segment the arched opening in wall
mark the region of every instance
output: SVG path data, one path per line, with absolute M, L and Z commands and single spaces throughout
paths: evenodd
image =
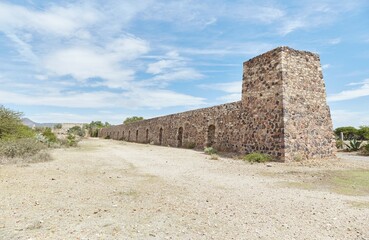
M 162 145 L 162 140 L 163 132 L 163 128 L 160 128 L 159 135 L 159 145 Z
M 138 130 L 136 130 L 136 140 L 134 141 L 138 142 Z
M 215 127 L 214 125 L 210 125 L 208 128 L 207 146 L 210 147 L 214 145 L 215 141 Z
M 124 139 L 125 135 L 125 132 L 123 130 L 122 135 L 122 140 L 126 140 Z
M 146 143 L 150 142 L 149 141 L 148 137 L 149 133 L 149 131 L 150 130 L 146 129 Z
M 131 132 L 129 130 L 128 135 L 128 141 L 130 141 L 130 134 Z
M 119 135 L 120 137 L 120 132 L 118 130 L 117 135 L 117 140 L 120 140 Z
M 177 145 L 178 147 L 182 147 L 183 139 L 183 127 L 180 127 L 178 130 L 177 142 L 178 140 Z

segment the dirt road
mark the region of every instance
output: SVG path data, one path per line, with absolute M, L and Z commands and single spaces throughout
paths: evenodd
M 192 150 L 171 148 L 106 140 L 90 139 L 82 142 L 79 148 L 52 150 L 54 161 L 28 165 L 10 165 L 0 166 L 0 239 L 369 239 L 369 194 L 345 195 L 322 187 L 315 189 L 303 186 L 306 179 L 319 178 L 319 173 L 334 169 L 342 169 L 342 165 L 314 167 L 273 163 L 269 166 L 262 164 L 249 164 L 242 161 L 224 158 L 217 160 L 211 160 L 203 153 Z

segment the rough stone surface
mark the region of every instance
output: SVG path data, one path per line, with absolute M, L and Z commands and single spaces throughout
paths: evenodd
M 220 151 L 240 152 L 241 153 L 260 152 L 270 154 L 278 161 L 297 161 L 312 158 L 324 158 L 335 155 L 334 139 L 330 111 L 326 101 L 326 94 L 319 56 L 309 52 L 299 51 L 286 47 L 280 47 L 249 60 L 243 64 L 243 75 L 242 100 L 237 102 L 150 119 L 124 125 L 119 125 L 103 129 L 99 132 L 99 137 L 143 143 L 151 143 L 159 145 L 179 147 L 198 147 L 211 146 Z

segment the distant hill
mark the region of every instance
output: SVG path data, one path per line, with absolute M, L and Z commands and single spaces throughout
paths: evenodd
M 21 119 L 23 124 L 27 126 L 32 128 L 33 127 L 48 127 L 52 128 L 53 126 L 57 124 L 58 123 L 39 123 L 35 122 L 28 118 L 23 118 Z

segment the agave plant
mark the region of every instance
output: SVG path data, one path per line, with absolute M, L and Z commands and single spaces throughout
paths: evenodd
M 348 151 L 358 151 L 361 147 L 362 141 L 358 141 L 355 139 L 352 140 L 348 143 L 350 144 L 345 144 L 347 148 Z

